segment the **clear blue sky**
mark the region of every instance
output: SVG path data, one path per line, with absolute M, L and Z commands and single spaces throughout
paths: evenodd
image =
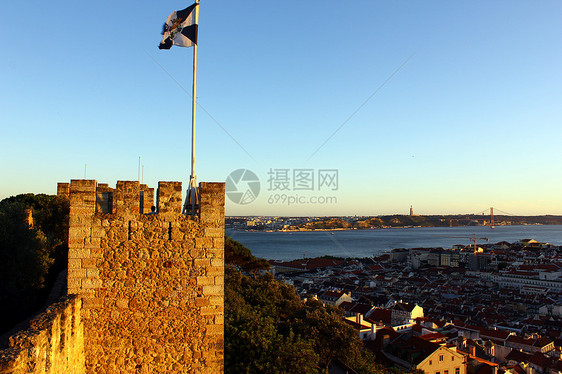
M 244 2 L 202 0 L 200 4 L 198 101 L 213 117 L 198 109 L 196 171 L 199 181 L 223 181 L 234 169 L 247 168 L 259 176 L 262 191 L 255 202 L 243 206 L 227 202 L 227 214 L 308 215 L 371 215 L 408 212 L 410 204 L 418 214 L 481 212 L 491 206 L 513 214 L 562 214 L 562 4 L 559 0 L 531 1 L 390 1 L 360 0 L 349 2 L 324 1 Z M 56 193 L 56 182 L 83 178 L 86 163 L 88 177 L 114 186 L 117 180 L 137 180 L 138 156 L 144 166 L 144 182 L 154 187 L 159 180 L 189 180 L 191 99 L 168 74 L 189 92 L 191 87 L 192 49 L 175 47 L 168 51 L 158 51 L 162 24 L 171 12 L 191 4 L 179 1 L 31 1 L 3 2 L 0 9 L 0 199 L 23 192 Z M 338 191 L 281 191 L 286 194 L 310 197 L 336 197 L 337 204 L 268 204 L 267 200 L 280 191 L 268 191 L 268 170 L 338 169 Z M 339 131 L 309 158 L 339 127 Z M 391 79 L 376 91 L 395 72 Z

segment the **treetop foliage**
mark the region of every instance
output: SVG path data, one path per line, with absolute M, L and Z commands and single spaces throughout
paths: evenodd
M 68 223 L 69 203 L 67 198 L 47 195 L 21 194 L 0 201 L 0 331 L 6 330 L 40 306 L 42 299 L 45 294 L 45 287 L 48 279 L 66 265 L 68 246 Z M 34 221 L 30 227 L 27 220 L 30 210 Z M 58 267 L 52 267 L 56 262 Z
M 362 343 L 354 329 L 343 321 L 341 311 L 333 307 L 325 307 L 317 300 L 302 301 L 295 291 L 294 287 L 278 281 L 269 273 L 252 276 L 245 276 L 231 266 L 225 269 L 225 367 L 227 373 L 313 373 L 326 372 L 329 365 L 337 358 L 353 368 L 358 372 L 371 374 L 384 372 L 374 362 L 374 357 L 362 349 Z
M 254 272 L 260 270 L 267 270 L 270 266 L 267 260 L 255 257 L 247 247 L 225 235 L 225 263 L 238 266 L 243 270 L 247 272 Z

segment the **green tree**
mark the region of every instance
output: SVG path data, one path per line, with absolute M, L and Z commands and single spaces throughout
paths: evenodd
M 267 270 L 270 266 L 266 259 L 255 257 L 247 247 L 225 235 L 225 263 L 238 266 L 247 272 L 255 272 L 259 270 Z
M 36 195 L 29 193 L 10 197 L 0 201 L 0 212 L 5 212 L 13 204 L 17 203 L 21 204 L 27 209 L 31 209 L 35 228 L 41 230 L 46 237 L 46 248 L 55 260 L 63 263 L 63 267 L 66 266 L 68 249 L 68 227 L 69 201 L 67 197 L 42 194 Z
M 68 199 L 60 197 L 44 195 L 23 194 L 5 199 L 0 202 L 0 332 L 10 328 L 20 320 L 25 318 L 41 306 L 46 296 L 48 285 L 59 270 L 65 267 L 68 249 L 68 214 L 69 208 Z M 30 210 L 34 221 L 30 228 L 27 219 Z M 52 268 L 57 259 L 58 267 Z
M 350 364 L 354 361 L 359 362 L 358 358 L 361 356 L 362 344 L 354 329 L 343 321 L 342 312 L 338 309 L 334 307 L 324 307 L 318 300 L 310 300 L 299 311 L 293 322 L 294 327 L 301 335 L 310 337 L 315 343 L 315 350 L 319 355 L 321 364 L 326 371 L 333 360 L 337 358 L 346 363 Z
M 228 267 L 225 272 L 225 367 L 227 373 L 310 373 L 316 370 L 318 357 L 314 351 L 312 342 L 302 338 L 294 333 L 291 329 L 279 329 L 283 312 L 291 313 L 300 301 L 288 286 L 275 281 L 270 274 L 254 277 L 246 277 L 232 267 Z
M 5 205 L 0 213 L 0 266 L 2 277 L 0 284 L 2 288 L 2 295 L 7 294 L 11 295 L 21 291 L 40 288 L 43 286 L 45 275 L 53 261 L 49 254 L 46 235 L 39 229 L 29 227 L 26 221 L 26 206 L 18 202 Z
M 374 374 L 383 372 L 374 362 L 374 357 L 362 349 L 362 344 L 355 330 L 343 321 L 341 312 L 337 308 L 325 307 L 319 302 L 314 300 L 304 303 L 296 293 L 294 287 L 275 280 L 271 274 L 245 276 L 231 266 L 225 269 L 225 367 L 227 373 L 316 373 L 326 371 L 331 362 L 337 358 L 349 365 L 360 373 Z

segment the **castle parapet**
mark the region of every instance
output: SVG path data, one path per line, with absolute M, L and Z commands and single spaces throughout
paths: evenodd
M 48 308 L 46 312 L 39 315 L 30 322 L 30 327 L 26 330 L 21 331 L 10 337 L 8 348 L 0 351 L 0 374 L 27 373 L 54 373 L 81 374 L 85 372 L 84 340 L 84 331 L 81 319 L 81 300 L 75 296 L 68 296 Z
M 154 204 L 154 190 L 136 181 L 118 181 L 115 190 L 94 180 L 72 180 L 69 187 L 70 210 L 68 276 L 68 294 L 78 294 L 82 301 L 85 337 L 86 372 L 148 373 L 152 372 L 183 373 L 187 372 L 214 373 L 223 371 L 224 269 L 224 183 L 201 183 L 199 187 L 200 202 L 200 216 L 194 217 L 182 214 L 182 182 L 159 182 L 157 193 L 157 212 L 147 215 L 146 207 Z
M 150 188 L 145 184 L 141 184 L 140 187 L 140 203 L 141 209 L 140 213 L 142 214 L 151 212 L 151 209 L 154 205 L 154 188 Z
M 158 183 L 157 200 L 157 210 L 159 214 L 180 214 L 182 210 L 182 182 L 164 182 L 162 181 Z
M 69 195 L 69 193 L 70 183 L 64 182 L 62 182 L 57 184 L 57 195 L 60 196 L 64 196 L 68 197 Z
M 118 181 L 116 188 L 114 191 L 113 202 L 113 213 L 117 216 L 126 216 L 137 215 L 141 213 L 140 198 L 140 183 L 137 181 Z
M 96 212 L 105 214 L 112 213 L 113 205 L 113 201 L 114 189 L 110 187 L 106 184 L 98 183 L 96 190 Z

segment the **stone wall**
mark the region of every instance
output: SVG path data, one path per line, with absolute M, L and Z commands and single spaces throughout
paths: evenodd
M 75 296 L 67 296 L 61 301 L 52 305 L 43 313 L 30 322 L 30 328 L 20 332 L 10 337 L 9 348 L 0 352 L 0 374 L 48 373 L 57 374 L 63 373 L 74 374 L 85 373 L 84 346 L 84 331 L 81 319 L 81 299 Z
M 68 183 L 58 183 L 57 188 L 57 195 L 69 196 L 69 188 L 70 184 Z
M 192 217 L 181 214 L 182 202 L 182 182 L 159 182 L 157 194 L 157 214 L 146 214 L 154 202 L 154 191 L 136 181 L 120 181 L 114 189 L 91 180 L 72 180 L 68 190 L 70 200 L 68 294 L 78 294 L 83 300 L 82 316 L 84 323 L 86 368 L 89 373 L 217 373 L 223 372 L 224 238 L 224 183 L 200 183 L 200 217 Z M 59 191 L 64 194 L 67 189 L 61 185 Z

